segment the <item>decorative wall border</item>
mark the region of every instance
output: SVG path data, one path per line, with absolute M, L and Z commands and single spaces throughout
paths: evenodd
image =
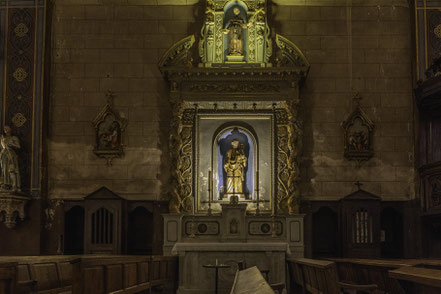
M 11 1 L 2 0 L 0 5 L 0 102 L 2 109 L 0 113 L 0 119 L 2 126 L 11 125 L 14 134 L 20 138 L 22 147 L 20 167 L 22 175 L 22 184 L 24 191 L 29 193 L 38 198 L 41 192 L 42 138 L 43 87 L 44 77 L 43 73 L 45 49 L 46 30 L 45 26 L 46 20 L 47 0 L 33 0 Z

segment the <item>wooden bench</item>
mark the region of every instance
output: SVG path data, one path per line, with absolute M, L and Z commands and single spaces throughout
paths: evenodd
M 17 263 L 15 262 L 4 262 L 0 263 L 0 293 L 14 293 L 16 288 L 17 270 Z
M 415 260 L 378 260 L 360 259 L 338 258 L 327 259 L 336 263 L 338 272 L 340 279 L 358 284 L 377 284 L 380 291 L 393 294 L 406 294 L 402 290 L 398 282 L 389 277 L 389 270 L 396 269 L 402 267 L 411 266 L 419 262 Z
M 342 293 L 342 289 L 350 293 L 356 293 L 356 291 L 363 291 L 366 293 L 382 293 L 377 291 L 377 284 L 362 285 L 346 282 L 342 282 L 339 278 L 336 265 L 334 262 L 330 261 L 301 258 L 288 260 L 288 265 L 292 274 L 294 282 L 302 287 L 303 293 L 322 294 L 338 294 Z
M 70 261 L 74 258 L 71 256 L 16 256 L 14 257 L 1 257 L 0 261 L 6 261 L 8 260 L 15 263 L 16 271 L 16 286 L 14 290 L 9 293 L 18 294 L 26 294 L 30 293 L 37 294 L 66 294 L 71 292 L 72 281 L 71 280 L 72 274 Z
M 152 289 L 158 286 L 163 286 L 168 289 L 170 293 L 174 290 L 176 275 L 176 257 L 150 256 L 109 256 L 107 257 L 83 257 L 72 261 L 73 266 L 73 281 L 72 294 L 120 294 L 143 293 L 150 293 Z
M 393 279 L 397 280 L 400 284 L 404 293 L 409 294 L 437 294 L 441 293 L 441 270 L 437 269 L 420 267 L 418 266 L 411 267 L 404 267 L 397 269 L 389 271 L 389 276 Z

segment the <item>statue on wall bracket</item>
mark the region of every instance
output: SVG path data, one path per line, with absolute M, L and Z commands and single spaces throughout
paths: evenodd
M 368 117 L 365 112 L 361 109 L 360 104 L 361 96 L 357 93 L 353 99 L 355 102 L 356 106 L 354 110 L 350 115 L 342 124 L 344 131 L 344 156 L 349 160 L 355 160 L 360 166 L 360 162 L 369 160 L 374 155 L 373 146 L 373 131 L 375 127 L 373 123 Z
M 21 191 L 21 175 L 19 163 L 19 157 L 18 152 L 21 147 L 20 142 L 17 136 L 12 135 L 12 130 L 10 126 L 5 125 L 0 140 L 0 211 L 0 220 L 3 221 L 7 228 L 15 228 L 18 219 L 24 220 L 25 216 L 25 206 L 29 198 Z
M 107 99 L 107 103 L 105 106 L 94 120 L 93 125 L 95 129 L 95 147 L 93 151 L 98 157 L 107 159 L 107 165 L 111 167 L 113 158 L 121 157 L 124 154 L 123 149 L 122 136 L 127 124 L 127 119 L 121 118 L 118 112 L 114 110 L 113 103 L 114 95 L 112 91 L 108 91 L 106 95 Z

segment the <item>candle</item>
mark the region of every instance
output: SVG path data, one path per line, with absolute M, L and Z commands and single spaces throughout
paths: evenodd
M 256 173 L 256 184 L 255 182 L 256 188 L 256 214 L 260 214 L 260 210 L 259 187 L 259 170 L 257 170 Z
M 257 170 L 256 173 L 256 190 L 259 191 L 259 170 Z
M 208 172 L 208 191 L 211 191 L 212 189 L 212 172 L 210 169 Z

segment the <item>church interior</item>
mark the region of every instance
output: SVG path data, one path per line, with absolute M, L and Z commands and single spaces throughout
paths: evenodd
M 0 0 L 0 294 L 161 293 L 196 294 L 225 293 L 308 293 L 441 294 L 441 0 Z

